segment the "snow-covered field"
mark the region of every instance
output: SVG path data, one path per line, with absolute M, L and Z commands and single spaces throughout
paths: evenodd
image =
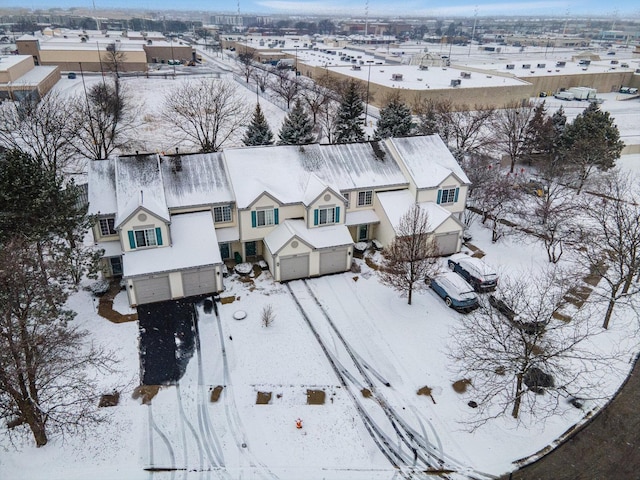
M 124 374 L 116 381 L 125 385 L 119 406 L 108 409 L 111 418 L 85 438 L 71 437 L 36 450 L 29 439 L 15 446 L 0 436 L 0 478 L 37 480 L 185 479 L 239 478 L 320 479 L 393 479 L 398 474 L 371 438 L 355 406 L 375 402 L 361 395 L 353 397 L 339 381 L 329 361 L 348 362 L 334 334 L 327 338 L 327 327 L 303 281 L 291 282 L 291 287 L 318 329 L 327 341 L 328 358 L 299 310 L 286 286 L 273 283 L 269 274 L 265 272 L 248 284 L 230 276 L 223 297 L 235 297 L 234 302 L 219 306 L 219 320 L 199 307 L 201 354 L 195 354 L 179 386 L 163 387 L 149 406 L 131 398 L 139 376 L 137 323 L 113 324 L 97 315 L 95 300 L 85 291 L 77 292 L 68 303 L 78 314 L 77 321 L 93 333 L 92 338 L 114 350 Z M 453 392 L 452 383 L 460 379 L 448 354 L 454 328 L 471 318 L 448 309 L 430 289 L 415 295 L 413 305 L 380 283 L 375 273 L 364 262 L 357 260 L 362 271 L 308 280 L 308 285 L 348 344 L 375 375 L 391 385 L 380 384 L 377 392 L 406 423 L 426 437 L 437 454 L 458 472 L 453 478 L 465 478 L 480 471 L 493 476 L 513 469 L 513 461 L 533 454 L 555 440 L 586 413 L 567 405 L 562 414 L 553 417 L 543 425 L 519 425 L 509 417 L 491 421 L 471 433 L 464 421 L 472 419 L 475 411 L 466 405 L 471 397 Z M 485 260 L 505 273 L 534 272 L 548 263 L 542 245 L 507 238 L 492 245 L 489 231 L 473 226 L 473 243 L 486 253 Z M 608 331 L 594 340 L 598 348 L 623 347 L 617 372 L 600 386 L 611 395 L 624 378 L 637 345 L 628 331 L 638 325 L 634 312 L 619 309 Z M 178 80 L 137 78 L 126 80 L 151 115 L 168 89 Z M 275 134 L 285 114 L 268 103 L 260 101 Z M 142 139 L 158 150 L 174 147 L 163 143 L 162 133 L 151 127 Z M 323 390 L 327 397 L 324 405 L 307 405 L 307 389 Z M 260 324 L 263 306 L 272 304 L 276 319 L 267 329 Z M 619 162 L 623 168 L 640 172 L 640 155 L 629 155 Z M 257 392 L 272 393 L 269 405 L 256 404 Z M 129 313 L 123 293 L 113 303 L 118 311 Z M 218 402 L 210 402 L 210 392 L 215 386 L 225 386 Z M 63 79 L 59 88 L 70 90 L 81 88 L 79 82 Z M 232 317 L 240 309 L 248 314 L 242 321 Z M 431 396 L 416 394 L 424 386 L 431 388 Z M 638 115 L 627 108 L 628 101 L 619 109 L 627 115 Z M 149 468 L 177 470 L 149 472 Z M 296 419 L 302 420 L 302 429 L 296 428 Z M 115 379 L 107 378 L 104 385 L 112 385 Z M 399 442 L 390 432 L 390 443 Z M 604 106 L 617 103 L 609 98 Z M 255 93 L 247 92 L 248 103 Z

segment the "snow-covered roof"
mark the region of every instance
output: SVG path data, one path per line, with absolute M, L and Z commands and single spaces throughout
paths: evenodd
M 11 82 L 11 85 L 17 87 L 24 86 L 37 87 L 48 77 L 57 70 L 58 66 L 36 66 L 15 80 Z
M 219 249 L 215 247 L 218 242 L 211 211 L 184 214 L 171 216 L 172 227 L 171 234 L 171 246 L 130 251 L 123 255 L 123 272 L 125 277 L 129 277 L 213 265 L 222 263 Z
M 351 226 L 356 225 L 368 224 L 379 223 L 379 217 L 373 209 L 368 209 L 364 210 L 360 210 L 349 212 L 347 212 L 345 220 L 345 225 Z
M 394 191 L 378 193 L 377 197 L 392 226 L 396 234 L 401 217 L 406 214 L 415 203 L 415 197 L 407 190 Z M 418 204 L 422 210 L 426 212 L 428 216 L 430 231 L 434 231 L 446 220 L 451 216 L 452 213 L 433 202 L 422 202 Z
M 306 205 L 310 205 L 322 192 L 326 190 L 327 185 L 314 174 L 310 174 L 304 193 L 303 202 Z
M 386 141 L 398 152 L 400 159 L 405 165 L 417 188 L 420 189 L 436 187 L 452 173 L 464 184 L 469 184 L 470 181 L 447 147 L 438 135 L 423 136 L 399 138 L 391 138 Z
M 88 162 L 88 180 L 89 184 L 88 195 L 89 207 L 88 212 L 91 214 L 113 214 L 117 213 L 117 206 L 115 182 L 115 158 L 108 158 L 110 159 L 92 161 Z
M 407 182 L 396 162 L 388 152 L 380 159 L 371 143 L 359 143 L 342 145 L 321 145 L 256 147 L 232 149 L 225 150 L 225 158 L 230 180 L 234 187 L 238 208 L 247 208 L 262 192 L 267 192 L 284 204 L 303 203 L 310 175 L 314 174 L 323 182 L 339 191 L 396 186 L 406 186 Z
M 292 237 L 297 237 L 314 249 L 320 249 L 347 245 L 351 245 L 353 241 L 348 229 L 345 225 L 337 225 L 308 228 L 303 220 L 286 220 L 265 237 L 264 241 L 271 253 L 276 254 Z
M 240 237 L 239 232 L 239 228 L 236 226 L 230 227 L 219 228 L 216 230 L 218 239 L 218 242 L 223 243 L 230 242 L 239 241 Z
M 234 202 L 234 195 L 226 172 L 222 153 L 209 153 L 174 156 L 160 156 L 160 168 L 163 182 L 167 205 L 170 208 L 186 207 Z
M 122 250 L 121 245 L 119 241 L 111 241 L 107 242 L 96 242 L 95 247 L 99 249 L 103 249 L 104 251 L 103 257 L 108 257 L 119 256 L 122 254 Z
M 116 159 L 116 184 L 117 210 L 116 227 L 120 224 L 139 208 L 143 207 L 160 218 L 168 221 L 169 216 L 157 154 L 142 155 L 121 156 Z

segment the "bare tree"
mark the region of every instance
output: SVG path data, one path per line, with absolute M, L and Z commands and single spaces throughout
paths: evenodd
M 473 195 L 470 200 L 470 205 L 479 209 L 482 216 L 482 223 L 485 224 L 489 219 L 492 231 L 492 241 L 497 242 L 505 233 L 505 217 L 510 213 L 518 210 L 522 195 L 521 190 L 517 188 L 517 181 L 515 176 L 494 165 L 487 165 L 483 183 L 473 188 Z
M 570 321 L 556 319 L 554 314 L 566 304 L 564 297 L 573 284 L 555 269 L 534 280 L 530 274 L 517 279 L 501 278 L 500 298 L 483 304 L 472 314 L 472 320 L 459 323 L 453 335 L 450 358 L 455 362 L 460 373 L 471 380 L 473 387 L 471 396 L 478 406 L 477 417 L 470 423 L 477 428 L 489 419 L 499 417 L 510 411 L 511 417 L 527 422 L 540 422 L 557 412 L 570 407 L 569 403 L 576 405 L 585 399 L 601 398 L 604 394 L 597 389 L 601 379 L 609 373 L 608 359 L 599 354 L 594 354 L 587 341 L 602 331 L 593 324 L 590 313 L 586 308 L 573 312 Z
M 273 69 L 272 72 L 274 74 L 271 80 L 270 87 L 286 104 L 288 110 L 289 109 L 293 100 L 295 100 L 299 93 L 300 89 L 300 85 L 295 77 L 292 78 L 290 72 L 284 69 Z
M 114 43 L 107 45 L 105 53 L 102 56 L 102 62 L 106 65 L 107 69 L 113 73 L 116 77 L 120 78 L 120 73 L 124 70 L 124 66 L 126 62 L 127 58 L 126 52 L 122 51 L 120 43 Z
M 227 142 L 239 135 L 243 126 L 247 124 L 250 117 L 250 108 L 238 94 L 236 87 L 223 80 L 202 79 L 194 82 L 189 81 L 183 83 L 165 97 L 161 116 L 167 123 L 172 125 L 189 140 L 199 147 L 201 152 L 216 152 Z
M 252 73 L 252 77 L 256 82 L 261 92 L 265 93 L 269 83 L 269 79 L 271 75 L 270 70 L 263 65 L 255 67 Z
M 606 300 L 608 304 L 602 328 L 608 328 L 616 304 L 637 294 L 640 290 L 640 284 L 634 282 L 634 278 L 640 271 L 640 195 L 637 180 L 622 176 L 619 172 L 615 171 L 605 178 L 601 194 L 590 196 L 582 202 L 582 209 L 589 221 L 583 232 L 581 248 L 577 249 L 578 257 L 589 265 L 592 274 L 602 278 L 606 285 Z
M 396 236 L 389 246 L 384 250 L 384 260 L 378 274 L 382 283 L 395 289 L 408 297 L 408 305 L 412 303 L 412 295 L 414 291 L 426 288 L 425 280 L 436 275 L 439 270 L 437 261 L 438 251 L 431 229 L 427 212 L 417 204 L 401 217 L 396 228 Z
M 268 328 L 274 323 L 276 316 L 274 312 L 273 305 L 268 304 L 263 307 L 261 314 L 261 322 L 263 327 Z
M 472 107 L 465 105 L 455 108 L 451 100 L 435 101 L 427 99 L 420 99 L 412 106 L 418 117 L 417 132 L 425 135 L 438 134 L 449 147 L 456 158 L 460 160 L 466 155 L 484 153 L 493 142 L 490 133 L 490 129 L 495 113 L 495 108 L 479 105 Z
M 72 115 L 73 110 L 67 100 L 61 97 L 59 93 L 51 91 L 39 101 L 3 102 L 0 106 L 0 144 L 8 149 L 14 149 L 22 151 L 41 161 L 43 167 L 56 173 L 69 174 L 82 172 L 82 164 L 74 156 L 73 140 L 76 132 L 70 128 L 69 119 Z
M 242 70 L 246 83 L 248 83 L 252 75 L 255 68 L 254 64 L 255 58 L 255 54 L 253 50 L 247 51 L 238 54 L 238 61 L 240 62 Z
M 91 424 L 102 420 L 96 409 L 98 396 L 96 372 L 112 371 L 114 364 L 112 356 L 86 341 L 88 333 L 73 325 L 74 312 L 64 308 L 68 293 L 65 274 L 56 269 L 55 263 L 48 264 L 46 281 L 40 281 L 43 272 L 38 264 L 36 248 L 23 239 L 15 238 L 0 245 L 0 284 L 3 293 L 0 297 L 0 416 L 8 421 L 10 435 L 16 429 L 29 429 L 38 447 L 48 444 L 49 436 L 76 433 Z
M 124 148 L 129 140 L 129 136 L 134 125 L 135 117 L 132 100 L 116 76 L 112 82 L 107 80 L 97 83 L 83 95 L 76 96 L 72 101 L 73 116 L 70 120 L 70 128 L 76 131 L 75 142 L 76 150 L 87 158 L 97 160 L 106 158 L 115 150 Z
M 326 103 L 320 110 L 317 118 L 320 131 L 318 139 L 324 138 L 327 142 L 331 144 L 335 143 L 337 123 L 337 112 L 339 107 L 338 103 L 332 100 Z
M 522 105 L 518 102 L 510 102 L 505 109 L 497 111 L 494 126 L 494 133 L 498 144 L 503 152 L 509 156 L 511 164 L 510 173 L 514 172 L 516 162 L 526 155 L 529 142 L 529 125 L 534 113 L 535 107 L 531 102 Z
M 337 98 L 336 94 L 324 87 L 311 80 L 303 82 L 302 96 L 308 108 L 312 115 L 312 121 L 315 127 L 319 122 L 318 118 L 326 104 Z
M 533 210 L 529 209 L 522 209 L 524 227 L 536 233 L 543 243 L 547 253 L 549 262 L 557 263 L 560 259 L 564 252 L 564 246 L 576 243 L 579 239 L 579 233 L 580 229 L 576 220 L 580 210 L 573 191 L 555 179 L 547 180 L 542 179 L 527 186 L 534 206 Z M 532 218 L 538 221 L 531 223 Z

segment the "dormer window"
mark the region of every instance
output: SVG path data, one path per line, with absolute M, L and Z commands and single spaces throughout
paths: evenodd
M 130 230 L 128 234 L 130 246 L 132 249 L 156 246 L 162 246 L 162 234 L 160 228 L 140 228 L 138 229 Z
M 314 225 L 323 225 L 330 224 L 339 223 L 340 207 L 335 207 L 321 207 L 314 210 Z
M 438 204 L 449 204 L 457 202 L 458 196 L 459 188 L 443 188 L 445 189 L 438 190 L 437 201 Z

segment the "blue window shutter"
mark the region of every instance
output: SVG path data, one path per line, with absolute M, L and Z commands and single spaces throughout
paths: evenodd
M 335 208 L 335 223 L 339 223 L 340 221 L 340 208 L 341 207 L 337 206 Z
M 318 219 L 319 213 L 318 209 L 315 209 L 314 212 L 314 225 L 318 225 Z
M 254 229 L 257 225 L 257 216 L 256 211 L 252 211 L 251 214 L 251 219 L 252 227 L 254 227 Z
M 134 232 L 130 230 L 129 232 L 128 230 L 128 235 L 130 247 L 131 249 L 135 249 L 136 247 Z
M 442 190 L 438 190 L 437 197 L 437 204 L 440 204 L 441 202 Z
M 277 225 L 279 224 L 279 210 L 278 208 L 274 208 L 274 224 Z
M 457 202 L 458 201 L 459 189 L 460 188 L 456 188 L 455 191 L 454 202 Z
M 157 245 L 159 246 L 163 246 L 161 229 L 160 227 L 156 227 L 155 229 L 156 235 Z

